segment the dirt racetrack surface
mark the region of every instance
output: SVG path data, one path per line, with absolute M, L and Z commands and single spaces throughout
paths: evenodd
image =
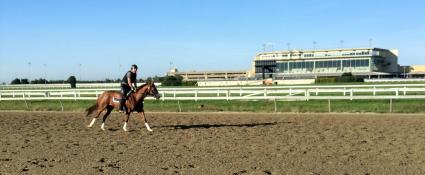
M 100 129 L 101 120 L 97 120 L 92 129 L 86 127 L 92 118 L 86 118 L 83 113 L 39 112 L 0 112 L 0 174 L 170 174 L 375 174 L 425 174 L 425 115 L 387 114 L 266 114 L 244 113 L 147 113 L 150 124 L 154 132 L 146 131 L 143 122 L 133 113 L 129 123 L 129 133 L 122 130 L 122 114 L 114 113 L 107 119 L 105 132 Z

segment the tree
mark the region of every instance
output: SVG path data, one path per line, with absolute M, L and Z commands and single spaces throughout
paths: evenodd
M 27 79 L 21 79 L 21 84 L 29 84 L 29 80 Z
M 21 80 L 17 78 L 16 78 L 10 82 L 12 83 L 10 84 L 21 84 Z
M 76 84 L 77 80 L 75 76 L 70 76 L 67 81 L 70 83 L 71 88 L 76 88 Z
M 353 76 L 351 72 L 345 72 L 347 73 L 343 73 L 340 78 L 339 76 L 336 80 L 338 82 L 363 82 L 363 79 L 358 77 Z
M 46 84 L 49 82 L 45 79 L 41 78 L 39 79 L 35 79 L 31 81 L 31 84 Z
M 182 84 L 182 79 L 184 79 L 180 76 L 167 76 L 163 78 L 162 85 L 165 86 L 181 86 Z

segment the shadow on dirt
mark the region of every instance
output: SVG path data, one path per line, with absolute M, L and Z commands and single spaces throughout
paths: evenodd
M 265 126 L 269 126 L 279 124 L 276 122 L 272 122 L 274 123 L 262 123 L 244 124 L 204 124 L 186 125 L 173 125 L 157 126 L 157 127 L 162 128 L 166 128 L 183 129 L 205 129 L 212 128 L 231 127 L 250 127 Z

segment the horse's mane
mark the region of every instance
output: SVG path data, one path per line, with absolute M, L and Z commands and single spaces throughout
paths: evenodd
M 147 85 L 149 84 L 147 83 L 146 83 L 142 85 L 138 87 L 137 87 L 136 91 L 140 90 L 142 88 Z

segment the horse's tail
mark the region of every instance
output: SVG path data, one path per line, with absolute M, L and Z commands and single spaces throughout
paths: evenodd
M 86 109 L 87 113 L 86 117 L 87 116 L 88 116 L 94 112 L 98 107 L 98 104 L 97 103 L 95 104 L 90 107 Z

